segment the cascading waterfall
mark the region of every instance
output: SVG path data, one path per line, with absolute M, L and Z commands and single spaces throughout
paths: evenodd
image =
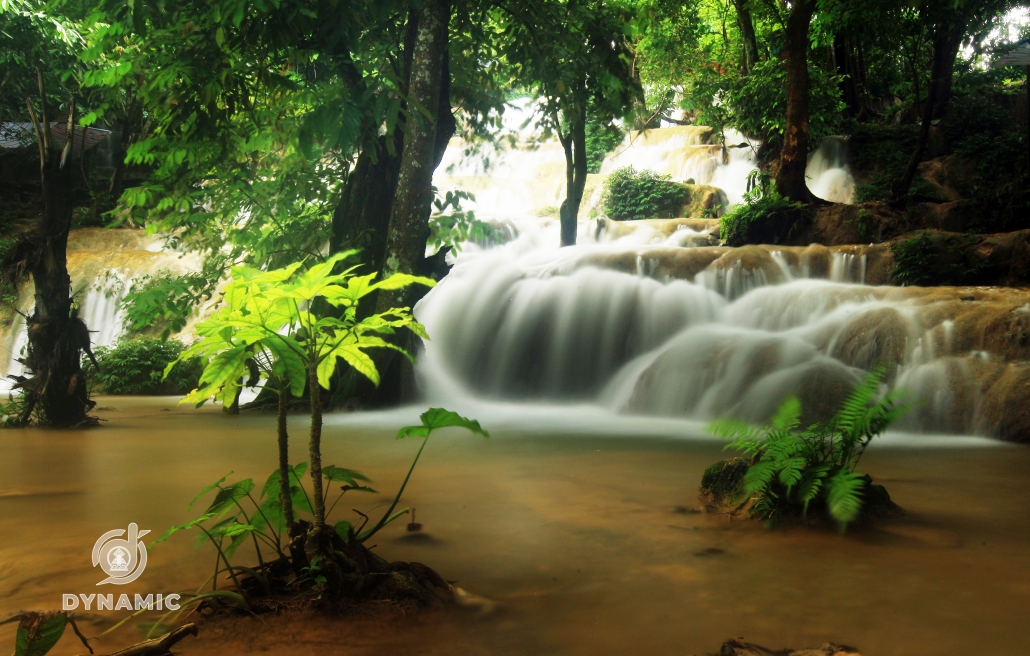
M 884 365 L 886 385 L 910 392 L 917 405 L 899 425 L 906 430 L 941 433 L 989 434 L 998 430 L 1005 391 L 988 392 L 996 382 L 1010 390 L 1024 370 L 983 348 L 985 331 L 962 289 L 877 287 L 866 285 L 869 263 L 865 247 L 722 247 L 717 238 L 718 222 L 695 219 L 614 222 L 603 219 L 580 221 L 578 246 L 558 248 L 558 225 L 525 195 L 521 201 L 491 205 L 489 212 L 513 227 L 514 240 L 489 248 L 466 244 L 455 257 L 452 272 L 415 307 L 431 337 L 416 369 L 421 388 L 432 402 L 514 404 L 528 410 L 594 407 L 596 412 L 705 420 L 730 415 L 754 421 L 766 420 L 787 394 L 799 395 L 809 420 L 826 419 L 868 369 Z M 678 179 L 720 185 L 729 199 L 740 200 L 753 164 L 753 148 L 731 148 L 744 138 L 728 131 L 726 144 L 713 144 L 707 128 L 674 127 L 632 135 L 604 161 L 601 176 L 626 165 L 657 170 Z M 558 203 L 564 193 L 560 153 L 540 145 L 518 152 L 518 167 L 475 179 L 482 189 L 518 187 L 507 175 L 548 187 L 548 203 Z M 809 184 L 816 196 L 851 203 L 854 185 L 846 161 L 846 139 L 836 137 L 825 140 L 809 162 Z M 1016 292 L 982 292 L 981 313 L 1007 318 L 1028 300 Z M 468 156 L 452 143 L 451 162 Z M 461 183 L 456 177 L 438 176 L 445 184 Z
M 861 284 L 860 258 L 844 252 L 831 256 L 832 280 L 804 276 L 813 269 L 791 264 L 784 255 L 774 267 L 782 274 L 774 281 L 761 269 L 743 267 L 744 258 L 722 269 L 716 260 L 688 279 L 669 278 L 645 267 L 635 273 L 607 268 L 611 256 L 648 259 L 670 247 L 667 241 L 643 243 L 631 235 L 614 241 L 594 242 L 595 228 L 581 224 L 580 245 L 558 249 L 557 225 L 525 229 L 516 241 L 486 250 L 470 246 L 459 254 L 450 275 L 428 294 L 415 311 L 432 338 L 418 363 L 419 382 L 432 401 L 471 399 L 546 404 L 590 403 L 619 413 L 700 419 L 730 415 L 756 421 L 766 420 L 787 394 L 798 394 L 810 420 L 826 419 L 866 371 L 879 364 L 887 365 L 886 379 L 891 386 L 908 390 L 919 405 L 900 425 L 911 430 L 954 433 L 990 432 L 991 427 L 980 409 L 982 372 L 1007 366 L 985 353 L 960 352 L 953 343 L 954 323 L 942 314 L 959 299 L 948 289 L 872 287 Z M 687 248 L 700 254 L 712 248 Z

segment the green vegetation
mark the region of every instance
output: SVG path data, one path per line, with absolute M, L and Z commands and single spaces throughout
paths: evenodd
M 975 256 L 971 247 L 978 241 L 975 236 L 944 235 L 932 236 L 930 231 L 925 231 L 918 237 L 912 238 L 894 243 L 892 247 L 894 262 L 892 270 L 892 279 L 897 284 L 914 286 L 965 285 L 976 284 L 978 277 L 986 266 L 984 261 Z
M 612 172 L 605 181 L 602 202 L 603 211 L 612 220 L 630 220 L 654 218 L 668 218 L 676 216 L 688 197 L 685 188 L 678 183 L 672 182 L 669 175 L 661 175 L 649 169 L 637 171 L 631 165 Z
M 868 444 L 912 406 L 898 404 L 899 392 L 889 393 L 878 399 L 883 370 L 874 370 L 858 385 L 829 422 L 800 429 L 801 403 L 795 396 L 785 399 L 767 426 L 754 426 L 741 421 L 725 419 L 713 423 L 708 430 L 731 443 L 726 448 L 740 452 L 750 463 L 740 482 L 740 492 L 752 505 L 750 513 L 756 517 L 766 519 L 807 514 L 810 508 L 824 512 L 839 524 L 842 530 L 861 515 L 865 495 L 870 486 L 869 480 L 855 470 Z
M 98 383 L 103 393 L 117 395 L 175 394 L 187 392 L 197 387 L 202 367 L 198 359 L 183 360 L 167 378 L 163 377 L 163 371 L 169 364 L 178 360 L 186 347 L 178 340 L 164 340 L 147 337 L 139 337 L 125 340 L 112 347 L 99 346 L 94 351 L 99 367 L 93 371 L 91 363 L 84 363 L 85 372 Z
M 121 303 L 125 316 L 126 329 L 133 333 L 147 333 L 159 331 L 162 339 L 167 339 L 170 334 L 181 331 L 200 303 L 212 296 L 217 285 L 227 268 L 227 259 L 222 256 L 215 256 L 205 260 L 201 271 L 178 275 L 165 271 L 143 276 L 135 281 Z
M 720 228 L 720 236 L 727 246 L 742 246 L 748 244 L 778 244 L 787 243 L 801 232 L 811 220 L 811 210 L 804 204 L 791 201 L 781 195 L 772 187 L 770 177 L 766 174 L 753 173 L 749 179 L 749 190 L 744 196 L 744 203 L 736 207 L 721 219 Z
M 613 151 L 624 139 L 625 131 L 613 121 L 603 122 L 591 113 L 588 117 L 585 130 L 585 138 L 587 165 L 587 172 L 593 174 L 599 173 L 605 157 L 608 153 Z
M 462 191 L 448 191 L 442 199 L 438 197 L 434 200 L 434 211 L 429 221 L 430 233 L 427 245 L 435 251 L 448 247 L 456 252 L 460 251 L 462 243 L 474 243 L 482 246 L 499 243 L 503 238 L 503 234 L 488 223 L 475 219 L 474 211 L 461 209 L 461 200 L 476 200 L 472 194 Z

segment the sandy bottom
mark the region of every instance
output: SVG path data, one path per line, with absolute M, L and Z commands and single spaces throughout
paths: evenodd
M 377 551 L 387 559 L 422 561 L 462 587 L 499 602 L 496 611 L 484 617 L 462 610 L 379 618 L 261 617 L 232 621 L 180 643 L 182 654 L 690 654 L 711 651 L 731 635 L 769 646 L 813 646 L 830 640 L 859 647 L 865 655 L 958 655 L 1026 652 L 1030 603 L 1030 448 L 1010 446 L 979 448 L 879 448 L 868 453 L 862 466 L 911 514 L 901 521 L 846 534 L 799 528 L 768 531 L 755 523 L 697 514 L 696 489 L 704 467 L 723 456 L 719 445 L 704 441 L 627 437 L 543 437 L 505 429 L 486 439 L 457 432 L 432 437 L 403 502 L 416 508 L 425 532 L 409 535 L 399 523 L 377 535 Z M 22 609 L 58 609 L 62 593 L 163 593 L 198 588 L 215 565 L 209 545 L 194 550 L 195 535 L 181 534 L 151 550 L 145 574 L 129 586 L 95 586 L 104 576 L 90 565 L 92 545 L 102 533 L 135 522 L 153 538 L 194 515 L 185 506 L 200 489 L 229 471 L 263 482 L 274 466 L 274 416 L 225 417 L 216 409 L 195 410 L 174 405 L 174 399 L 102 399 L 104 428 L 86 432 L 0 431 L 0 617 Z M 382 495 L 353 496 L 336 508 L 334 519 L 355 519 L 351 509 L 380 509 L 402 478 L 418 443 L 394 440 L 386 429 L 342 427 L 326 426 L 324 462 L 364 471 Z M 142 638 L 132 622 L 94 645 L 100 653 L 117 650 Z M 126 615 L 125 611 L 92 611 L 80 621 L 86 635 L 95 635 Z M 295 462 L 306 449 L 305 417 L 293 417 Z M 69 633 L 52 654 L 83 654 L 84 649 Z M 14 641 L 11 625 L 0 627 L 0 652 Z M 250 565 L 254 553 L 241 549 L 237 561 Z

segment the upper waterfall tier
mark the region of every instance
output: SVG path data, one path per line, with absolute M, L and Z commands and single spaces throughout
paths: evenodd
M 471 144 L 457 138 L 452 139 L 433 181 L 441 192 L 459 190 L 475 194 L 476 201 L 467 205 L 481 218 L 497 220 L 554 215 L 565 196 L 565 153 L 557 139 L 544 137 L 531 103 L 523 102 L 509 108 L 504 115 L 504 132 L 491 142 Z M 725 193 L 726 207 L 740 203 L 747 188 L 748 175 L 755 170 L 756 153 L 761 144 L 727 128 L 719 139 L 708 126 L 675 126 L 628 133 L 623 140 L 605 159 L 598 174 L 588 176 L 580 217 L 590 217 L 601 212 L 601 192 L 604 179 L 615 170 L 627 166 L 655 171 L 677 181 L 717 187 Z M 847 139 L 840 137 L 829 137 L 810 155 L 807 174 L 809 187 L 817 197 L 836 202 L 851 203 L 854 197 L 854 182 L 847 164 Z

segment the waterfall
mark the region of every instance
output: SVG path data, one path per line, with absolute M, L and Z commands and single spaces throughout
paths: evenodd
M 816 197 L 832 202 L 854 204 L 855 183 L 847 159 L 847 138 L 839 136 L 828 136 L 821 141 L 818 149 L 809 155 L 806 171 L 807 186 Z
M 146 275 L 167 271 L 178 274 L 199 270 L 202 261 L 196 253 L 181 253 L 166 249 L 163 239 L 138 230 L 109 230 L 90 228 L 75 231 L 69 236 L 67 265 L 72 283 L 72 295 L 80 316 L 91 331 L 91 340 L 94 346 L 111 346 L 124 334 L 124 315 L 119 305 L 136 279 Z M 34 308 L 33 287 L 30 281 L 21 287 L 17 306 L 19 311 L 6 322 L 0 341 L 6 348 L 0 348 L 0 364 L 7 376 L 24 374 L 24 366 L 16 360 L 23 356 L 28 341 L 24 316 L 30 316 Z M 10 390 L 11 380 L 3 377 L 0 381 L 0 390 Z
M 867 285 L 871 265 L 874 280 L 884 281 L 884 256 L 874 246 L 723 248 L 717 238 L 718 220 L 681 219 L 622 222 L 580 217 L 577 247 L 558 248 L 558 224 L 553 211 L 564 195 L 564 157 L 557 143 L 538 139 L 524 105 L 513 120 L 514 145 L 475 150 L 458 140 L 452 142 L 436 180 L 439 188 L 473 185 L 479 211 L 505 220 L 513 237 L 507 244 L 485 247 L 469 244 L 453 257 L 453 271 L 417 305 L 416 313 L 432 337 L 418 361 L 417 378 L 429 400 L 452 403 L 462 400 L 554 408 L 588 408 L 630 415 L 704 420 L 730 415 L 758 422 L 768 418 L 788 393 L 800 397 L 809 420 L 827 419 L 868 369 L 886 365 L 885 385 L 909 391 L 918 405 L 901 423 L 909 430 L 955 433 L 990 433 L 999 425 L 998 399 L 1025 377 L 1016 365 L 984 351 L 983 316 L 1008 317 L 1013 299 L 984 292 L 972 314 L 963 290 L 880 287 Z M 653 169 L 676 180 L 720 186 L 730 203 L 740 201 L 758 147 L 730 129 L 718 143 L 709 127 L 681 126 L 629 133 L 588 182 L 586 208 L 595 208 L 603 177 L 622 166 Z M 844 137 L 828 137 L 810 157 L 807 174 L 814 194 L 838 202 L 851 202 L 854 190 Z
M 663 231 L 659 222 L 644 222 L 614 238 L 591 222 L 581 222 L 578 246 L 559 248 L 557 222 L 526 219 L 515 241 L 488 249 L 471 247 L 458 254 L 452 272 L 417 305 L 416 315 L 431 335 L 417 366 L 418 383 L 431 402 L 483 401 L 528 404 L 526 408 L 589 406 L 622 414 L 702 420 L 731 415 L 758 422 L 767 419 L 788 393 L 800 397 L 808 420 L 826 420 L 869 368 L 886 364 L 886 385 L 907 391 L 918 406 L 898 425 L 912 431 L 976 434 L 994 431 L 997 419 L 984 409 L 988 387 L 1014 365 L 970 347 L 983 341 L 981 319 L 1010 314 L 1013 301 L 1004 291 L 979 298 L 977 317 L 952 318 L 970 303 L 962 288 L 875 287 L 863 284 L 866 258 L 851 247 L 818 250 L 797 248 L 681 246 L 682 235 L 705 236 L 689 227 Z

